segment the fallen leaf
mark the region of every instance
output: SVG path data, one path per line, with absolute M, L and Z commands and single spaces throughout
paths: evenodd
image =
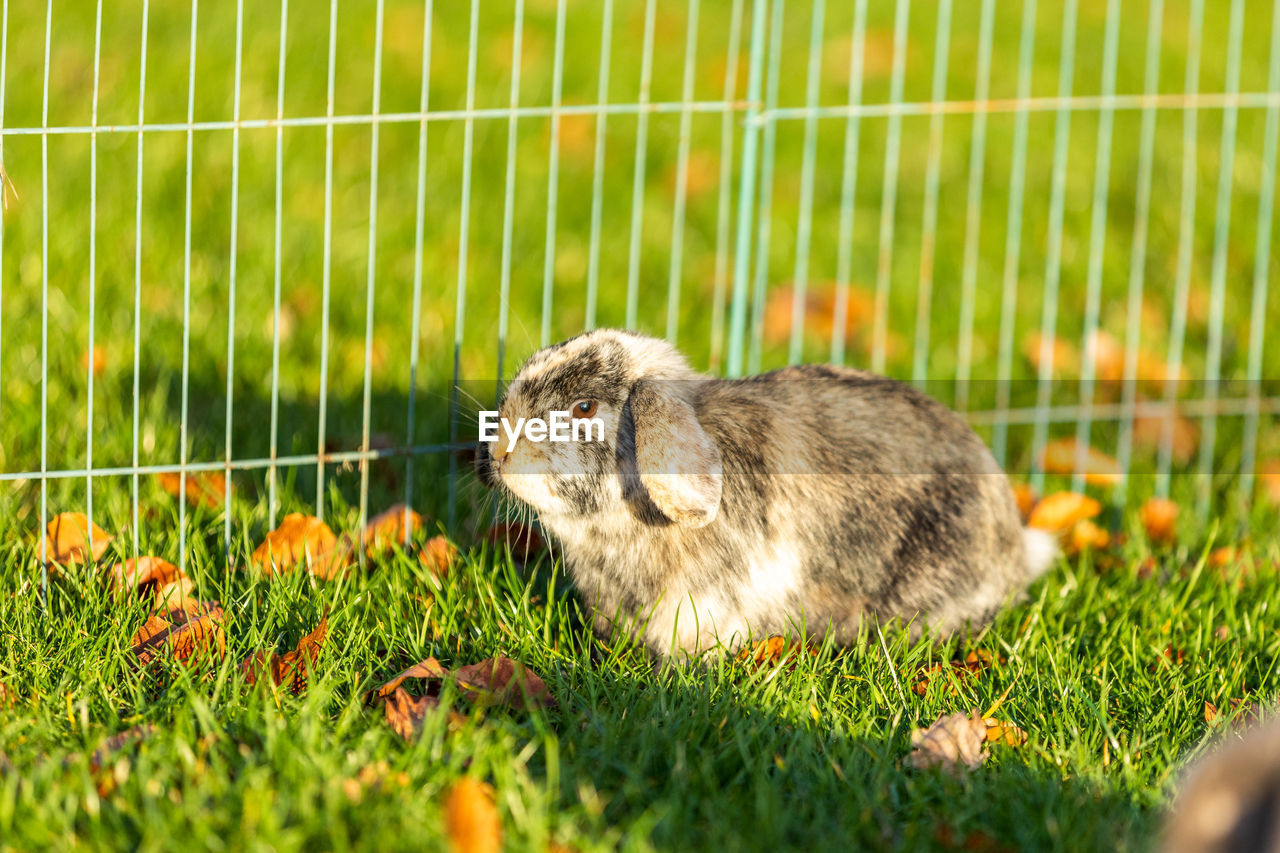
M 754 663 L 758 667 L 770 667 L 780 663 L 793 664 L 798 661 L 803 653 L 807 651 L 812 657 L 817 655 L 817 649 L 802 643 L 790 643 L 787 638 L 781 635 L 772 635 L 764 640 L 755 642 L 739 651 L 737 660 Z
M 472 698 L 480 698 L 487 703 L 503 705 L 519 710 L 555 705 L 556 701 L 549 691 L 542 679 L 524 665 L 504 656 L 500 656 L 456 669 L 453 673 L 459 685 L 476 694 Z
M 983 719 L 986 727 L 985 738 L 989 743 L 1002 743 L 1008 746 L 1017 747 L 1025 743 L 1027 739 L 1027 733 L 1017 726 L 1011 723 L 1002 721 L 992 717 L 988 717 Z
M 452 786 L 446 796 L 444 808 L 446 829 L 451 853 L 498 853 L 502 846 L 502 837 L 500 817 L 494 802 L 493 790 L 490 786 L 465 776 Z
M 109 572 L 110 585 L 117 594 L 128 592 L 144 592 L 147 588 L 164 586 L 173 583 L 183 576 L 178 566 L 155 556 L 142 556 L 135 558 L 131 558 L 111 566 Z
M 1047 339 L 1039 333 L 1033 333 L 1025 338 L 1023 344 L 1023 353 L 1038 372 L 1042 372 L 1042 363 L 1047 353 L 1052 359 L 1052 375 L 1056 377 L 1063 376 L 1077 376 L 1080 371 L 1080 354 L 1072 344 L 1061 339 L 1051 337 Z
M 433 657 L 429 657 L 402 671 L 366 696 L 367 700 L 372 701 L 388 696 L 399 687 L 406 680 L 410 678 L 433 679 L 442 679 L 448 676 L 448 671 Z
M 456 560 L 459 549 L 442 536 L 436 536 L 425 542 L 418 552 L 418 558 L 421 563 L 434 574 L 441 577 L 446 576 Z
M 153 724 L 140 724 L 106 738 L 98 748 L 90 756 L 90 767 L 93 772 L 99 771 L 108 758 L 134 743 L 147 739 L 155 732 L 156 728 Z
M 1170 668 L 1183 665 L 1185 659 L 1185 651 L 1180 648 L 1176 648 L 1172 646 L 1166 646 L 1157 659 L 1156 663 L 1152 664 L 1148 669 L 1153 672 L 1158 671 L 1161 667 Z
M 413 697 L 402 687 L 397 687 L 385 697 L 384 712 L 387 724 L 404 739 L 411 742 L 419 737 L 428 714 L 438 711 L 443 707 L 438 696 L 428 695 Z M 448 726 L 451 731 L 465 724 L 465 717 L 451 709 L 446 709 Z
M 171 612 L 175 610 L 182 610 L 189 613 L 199 612 L 203 604 L 194 598 L 195 587 L 194 583 L 189 577 L 183 576 L 169 583 L 156 586 L 152 610 L 158 612 Z
M 113 538 L 95 524 L 91 524 L 83 513 L 60 513 L 47 523 L 46 558 L 48 562 L 66 565 L 83 562 L 87 554 L 91 554 L 92 560 L 96 561 L 102 557 Z
M 524 524 L 503 522 L 494 525 L 486 532 L 485 541 L 497 550 L 504 546 L 509 549 L 514 559 L 521 562 L 527 562 L 541 551 L 543 547 L 542 536 L 534 529 Z
M 225 654 L 225 635 L 222 625 L 224 617 L 222 609 L 214 603 L 206 603 L 195 612 L 173 611 L 167 618 L 152 614 L 131 639 L 131 650 L 137 658 L 139 666 L 145 666 L 167 650 L 177 661 L 188 662 L 216 651 L 218 658 Z
M 1261 712 L 1258 705 L 1240 698 L 1230 698 L 1231 728 L 1240 729 L 1256 724 L 1260 719 Z M 1204 704 L 1204 719 L 1207 724 L 1212 724 L 1219 718 L 1224 716 L 1226 712 L 1222 711 L 1213 703 L 1206 700 Z
M 986 649 L 977 649 L 969 652 L 963 660 L 955 660 L 948 662 L 936 662 L 919 670 L 912 688 L 917 695 L 925 696 L 932 680 L 945 676 L 948 671 L 953 672 L 959 678 L 976 678 L 984 671 L 993 667 L 998 663 L 1005 663 L 1005 658 L 996 656 Z
M 412 538 L 422 526 L 422 517 L 406 504 L 400 503 L 369 519 L 364 529 L 363 539 L 367 553 L 371 556 L 380 555 L 390 550 L 396 545 L 403 545 L 406 541 L 406 526 L 408 533 L 408 540 Z
M 1101 512 L 1101 505 L 1097 500 L 1077 493 L 1067 492 L 1058 492 L 1045 497 L 1035 507 L 1028 522 L 1029 527 L 1060 533 L 1072 529 L 1078 521 L 1095 517 Z
M 1119 340 L 1106 331 L 1096 330 L 1088 337 L 1085 347 L 1085 353 L 1093 358 L 1094 377 L 1106 387 L 1114 388 L 1124 376 L 1125 349 Z
M 1117 460 L 1091 447 L 1085 447 L 1084 452 L 1084 465 L 1083 470 L 1085 482 L 1091 485 L 1108 486 L 1116 484 L 1122 479 L 1123 475 Z M 1042 469 L 1048 473 L 1063 474 L 1073 474 L 1077 469 L 1078 444 L 1074 438 L 1066 438 L 1050 442 L 1045 446 L 1041 461 Z
M 1259 477 L 1265 488 L 1267 496 L 1273 504 L 1280 505 L 1280 459 L 1272 459 L 1263 463 L 1260 470 Z
M 1068 543 L 1069 550 L 1076 553 L 1088 550 L 1100 550 L 1106 548 L 1111 542 L 1110 534 L 1090 520 L 1085 519 L 1078 522 L 1072 528 Z
M 192 506 L 216 509 L 225 507 L 226 488 L 227 484 L 224 473 L 219 471 L 188 471 L 186 475 L 186 500 Z M 163 490 L 174 497 L 180 497 L 182 485 L 180 472 L 158 472 L 156 478 Z
M 241 663 L 241 670 L 248 685 L 263 682 L 269 677 L 273 685 L 288 688 L 296 695 L 306 691 L 309 674 L 315 669 L 328 630 L 327 615 L 320 620 L 316 628 L 301 639 L 293 650 L 281 656 L 273 652 L 257 652 Z
M 279 526 L 268 534 L 252 555 L 253 562 L 261 567 L 267 577 L 279 572 L 288 573 L 301 563 L 305 564 L 313 575 L 322 579 L 331 579 L 341 573 L 350 563 L 349 549 L 340 546 L 331 529 L 319 518 L 298 513 L 290 513 L 283 518 Z
M 18 697 L 16 690 L 7 686 L 4 682 L 0 682 L 0 707 L 13 707 L 17 702 Z
M 92 358 L 88 349 L 82 353 L 80 363 L 82 370 L 88 372 L 92 363 L 92 371 L 94 376 L 100 376 L 106 368 L 106 352 L 104 348 L 100 346 L 94 346 L 92 350 Z
M 1157 416 L 1144 416 L 1136 418 L 1133 425 L 1133 443 L 1154 453 L 1161 447 L 1166 429 L 1171 429 L 1171 460 L 1180 465 L 1185 465 L 1194 457 L 1199 443 L 1199 429 L 1195 422 L 1184 416 L 1175 412 Z
M 839 320 L 837 316 L 837 288 L 835 282 L 813 283 L 805 291 L 803 324 L 805 332 L 827 342 L 831 339 Z M 795 298 L 794 286 L 784 285 L 770 291 L 764 310 L 762 336 L 772 346 L 782 345 L 790 341 Z M 870 322 L 874 314 L 874 300 L 861 289 L 850 287 L 847 291 L 844 325 L 847 337 L 851 337 Z
M 1176 530 L 1179 507 L 1176 502 L 1166 499 L 1153 497 L 1147 500 L 1143 505 L 1140 511 L 1140 519 L 1148 537 L 1151 541 L 1163 544 L 1171 544 L 1176 538 Z
M 1030 484 L 1018 482 L 1012 485 L 1015 501 L 1021 518 L 1025 522 L 1029 519 L 1037 501 L 1036 493 Z
M 982 716 L 975 711 L 968 716 L 958 713 L 941 717 L 927 728 L 914 729 L 911 736 L 913 749 L 908 758 L 908 763 L 919 770 L 935 766 L 950 771 L 955 771 L 962 767 L 973 769 L 981 765 L 988 755 L 985 749 L 987 726 Z
M 1153 386 L 1163 387 L 1168 381 L 1187 382 L 1190 378 L 1190 369 L 1184 364 L 1179 365 L 1176 370 L 1171 367 L 1167 359 L 1145 351 L 1140 350 L 1137 357 L 1136 371 L 1139 379 Z

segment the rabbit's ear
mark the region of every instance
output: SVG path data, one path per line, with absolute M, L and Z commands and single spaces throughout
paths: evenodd
M 642 381 L 634 387 L 629 401 L 635 428 L 635 453 L 639 477 L 654 504 L 671 520 L 690 527 L 702 527 L 712 522 L 718 513 L 722 487 L 721 457 L 715 444 L 702 428 L 692 407 L 661 383 Z

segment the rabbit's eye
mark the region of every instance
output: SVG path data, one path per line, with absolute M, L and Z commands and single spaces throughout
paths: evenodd
M 572 416 L 575 418 L 590 418 L 594 416 L 597 410 L 597 401 L 584 399 L 576 402 L 572 408 Z

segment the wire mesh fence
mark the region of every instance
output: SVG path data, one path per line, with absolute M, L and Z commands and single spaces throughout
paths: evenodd
M 0 263 L 0 525 L 41 530 L 52 511 L 77 510 L 129 532 L 123 551 L 164 550 L 184 562 L 194 539 L 235 551 L 239 537 L 295 507 L 361 524 L 373 504 L 404 498 L 454 525 L 468 512 L 458 452 L 470 444 L 465 409 L 491 401 L 516 360 L 534 348 L 602 324 L 664 334 L 707 369 L 734 376 L 808 359 L 849 363 L 913 381 L 969 415 L 1005 466 L 1046 486 L 1045 449 L 1074 438 L 1065 482 L 1083 489 L 1091 445 L 1128 473 L 1113 498 L 1189 488 L 1203 513 L 1250 505 L 1262 464 L 1280 453 L 1274 352 L 1264 334 L 1279 297 L 1269 285 L 1280 90 L 1280 1 L 1154 0 L 802 2 L 780 0 L 420 2 L 113 4 L 4 3 L 0 39 L 0 137 L 6 180 Z M 174 504 L 175 525 L 154 524 L 158 476 L 176 474 L 180 494 L 214 474 L 227 486 L 209 508 Z

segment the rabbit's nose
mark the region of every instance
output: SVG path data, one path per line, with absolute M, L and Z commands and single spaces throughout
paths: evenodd
M 496 467 L 500 468 L 509 454 L 508 449 L 500 442 L 495 442 L 492 448 L 491 453 Z

